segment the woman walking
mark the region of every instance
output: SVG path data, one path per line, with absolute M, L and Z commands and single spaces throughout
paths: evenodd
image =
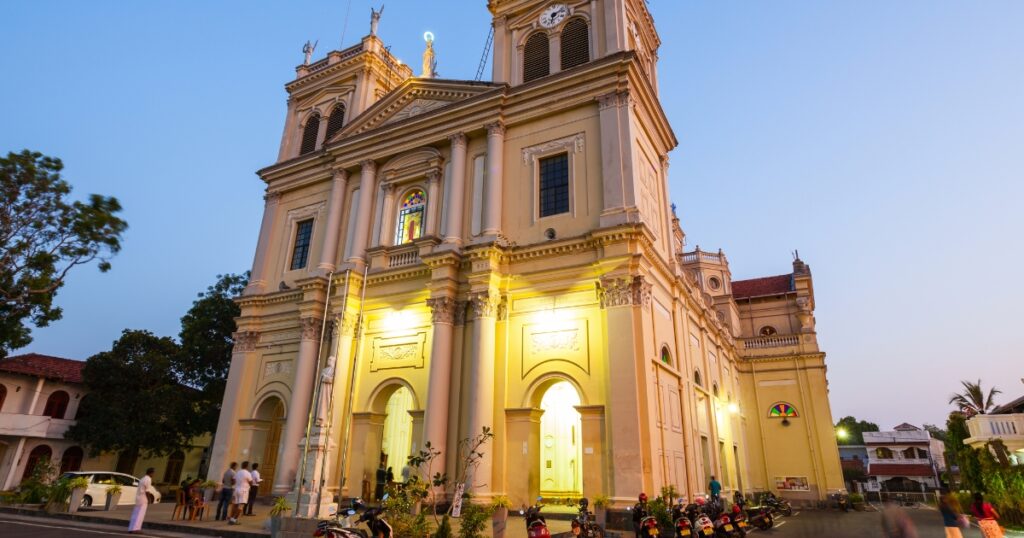
M 942 516 L 945 529 L 945 534 L 946 538 L 963 538 L 961 527 L 965 526 L 966 517 L 962 515 L 962 509 L 958 501 L 950 492 L 946 491 L 941 496 L 939 500 L 939 510 Z
M 136 534 L 141 531 L 143 523 L 149 502 L 147 493 L 152 484 L 152 476 L 155 472 L 155 468 L 148 468 L 145 475 L 140 481 L 137 488 L 135 503 L 129 524 L 129 533 Z
M 998 522 L 999 516 L 990 503 L 984 501 L 981 493 L 975 493 L 972 508 L 972 513 L 977 519 L 983 535 L 986 538 L 1004 538 L 1004 533 Z

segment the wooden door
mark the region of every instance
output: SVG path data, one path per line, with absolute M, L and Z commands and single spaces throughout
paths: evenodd
M 258 489 L 258 494 L 263 495 L 269 495 L 272 491 L 282 431 L 284 423 L 284 410 L 283 403 L 279 401 L 276 406 L 272 415 L 271 425 L 267 435 L 260 471 L 262 481 Z

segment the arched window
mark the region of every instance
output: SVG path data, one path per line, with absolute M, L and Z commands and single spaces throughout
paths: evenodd
M 44 444 L 35 447 L 29 454 L 26 463 L 22 478 L 22 482 L 32 476 L 33 472 L 38 465 L 48 463 L 52 456 L 52 451 L 50 447 Z
M 184 463 L 185 459 L 185 454 L 179 450 L 172 453 L 168 458 L 163 482 L 169 484 L 178 484 Z
M 550 47 L 548 37 L 544 32 L 538 32 L 528 38 L 524 47 L 523 60 L 523 81 L 528 82 L 546 76 L 550 74 Z
M 698 386 L 703 387 L 702 378 L 699 370 L 695 370 L 694 375 L 694 383 Z
M 87 395 L 81 398 L 78 403 L 74 418 L 76 420 L 80 420 L 84 418 L 89 412 L 89 407 L 91 401 Z
M 584 64 L 590 61 L 589 31 L 587 22 L 581 18 L 575 18 L 566 23 L 561 33 L 561 69 L 564 70 Z
M 316 149 L 317 139 L 319 131 L 320 117 L 318 114 L 313 114 L 307 121 L 303 130 L 300 151 L 300 155 L 303 155 L 312 152 Z
M 790 404 L 784 402 L 780 402 L 775 404 L 770 408 L 769 417 L 774 418 L 786 418 L 797 417 L 799 416 L 796 409 Z
M 660 358 L 663 363 L 668 365 L 672 365 L 671 355 L 669 350 L 667 346 L 663 346 L 661 350 L 661 354 Z
M 915 459 L 917 455 L 916 451 L 914 447 L 910 447 L 903 451 L 902 452 L 905 459 Z
M 63 391 L 56 391 L 50 395 L 46 403 L 43 413 L 44 416 L 48 416 L 55 419 L 63 419 L 66 412 L 69 401 L 69 396 L 67 392 Z
M 410 242 L 421 237 L 423 233 L 423 225 L 426 203 L 424 192 L 418 188 L 409 192 L 402 198 L 399 210 L 395 239 L 395 244 L 398 245 Z
M 764 326 L 759 330 L 759 335 L 763 337 L 773 336 L 777 334 L 777 330 L 772 326 Z
M 60 470 L 61 474 L 81 470 L 81 465 L 84 454 L 82 448 L 77 446 L 73 446 L 65 450 L 61 460 L 61 465 Z
M 7 394 L 7 390 L 5 386 L 2 384 L 0 384 L 0 411 L 2 411 L 3 405 Z
M 876 457 L 879 459 L 893 459 L 893 452 L 889 448 L 881 447 L 876 449 Z
M 712 390 L 713 396 L 718 397 L 719 395 L 719 388 L 717 384 L 718 383 L 713 383 Z
M 344 103 L 338 103 L 333 109 L 329 117 L 326 132 L 325 143 L 331 139 L 338 131 L 340 131 L 344 124 L 346 108 Z

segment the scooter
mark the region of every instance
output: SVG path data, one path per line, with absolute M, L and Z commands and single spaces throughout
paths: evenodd
M 720 512 L 714 516 L 714 526 L 715 536 L 719 538 L 734 538 L 738 536 L 736 529 L 729 514 L 724 512 Z
M 654 538 L 658 536 L 660 532 L 656 518 L 645 508 L 642 512 L 638 511 L 634 516 L 634 521 L 638 521 L 638 529 L 637 538 Z M 633 508 L 628 508 L 628 510 L 633 510 Z
M 687 512 L 688 505 L 685 498 L 679 498 L 677 502 L 672 509 L 672 519 L 676 538 L 688 538 L 694 535 L 693 530 L 693 525 L 690 517 Z
M 552 538 L 546 524 L 546 520 L 540 513 L 542 507 L 541 502 L 541 497 L 537 497 L 536 503 L 525 510 L 520 510 L 520 514 L 524 515 L 528 536 L 528 538 Z
M 583 538 L 604 538 L 604 532 L 597 524 L 593 522 L 592 513 L 588 511 L 589 501 L 585 498 L 581 498 L 579 502 L 579 514 L 571 521 L 571 531 L 573 535 Z
M 787 500 L 778 498 L 775 494 L 769 492 L 765 497 L 763 504 L 769 508 L 773 514 L 780 514 L 787 517 L 792 516 L 793 512 L 792 506 L 790 504 Z
M 333 518 L 319 521 L 315 530 L 312 536 L 327 538 L 366 538 L 363 532 L 352 528 L 349 521 L 350 517 L 357 513 L 356 508 L 363 508 L 362 500 L 355 499 L 351 508 L 342 510 L 333 507 L 329 510 L 333 516 Z
M 745 537 L 750 528 L 750 525 L 747 520 L 747 516 L 740 504 L 734 504 L 729 515 L 735 528 L 736 528 L 738 536 Z
M 715 528 L 714 523 L 709 514 L 711 508 L 706 505 L 704 498 L 698 497 L 695 502 L 686 508 L 686 512 L 691 521 L 695 536 L 703 538 L 709 538 L 715 535 Z
M 750 507 L 745 509 L 749 523 L 754 527 L 760 530 L 768 530 L 774 526 L 774 517 L 769 509 L 763 505 L 761 506 Z
M 837 508 L 845 512 L 849 512 L 849 498 L 846 492 L 841 490 L 831 495 L 831 498 Z

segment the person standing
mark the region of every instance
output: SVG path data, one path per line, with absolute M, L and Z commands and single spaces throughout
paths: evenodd
M 222 476 L 220 495 L 215 518 L 218 521 L 227 519 L 229 516 L 229 508 L 232 498 L 236 472 L 237 462 L 231 462 L 228 468 Z
M 722 489 L 722 485 L 716 479 L 713 474 L 710 478 L 709 488 L 712 498 L 716 504 L 720 502 L 719 497 Z
M 248 501 L 245 508 L 244 515 L 253 516 L 253 506 L 257 496 L 259 484 L 260 484 L 262 480 L 258 468 L 258 463 L 252 463 L 251 476 L 252 483 L 249 494 Z
M 238 520 L 248 502 L 250 489 L 252 481 L 252 476 L 249 470 L 249 461 L 242 461 L 241 468 L 235 475 L 235 483 L 233 497 L 229 511 L 228 524 L 239 524 Z
M 1002 529 L 998 522 L 999 516 L 990 503 L 984 501 L 982 494 L 979 492 L 974 494 L 974 499 L 971 510 L 978 523 L 984 538 L 1003 538 L 1004 534 Z
M 130 534 L 138 534 L 141 530 L 149 502 L 148 495 L 148 491 L 152 486 L 152 476 L 155 472 L 155 468 L 148 468 L 145 475 L 140 481 L 137 488 L 135 503 L 130 520 L 128 530 Z
M 963 538 L 960 528 L 963 521 L 962 510 L 958 500 L 950 493 L 947 491 L 940 496 L 938 509 L 942 515 L 946 538 Z
M 375 479 L 376 480 L 375 495 L 376 500 L 381 500 L 385 491 L 385 486 L 387 475 L 387 469 L 385 465 L 385 459 L 381 458 L 380 465 L 376 472 Z

